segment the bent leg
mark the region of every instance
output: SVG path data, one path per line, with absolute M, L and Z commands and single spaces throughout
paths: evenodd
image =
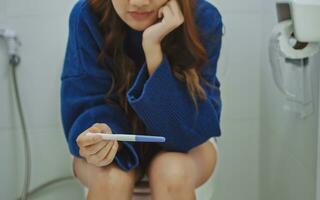
M 102 167 L 98 167 L 87 162 L 83 159 L 74 157 L 73 163 L 74 169 L 74 174 L 79 181 L 89 189 L 87 199 L 90 200 L 103 200 L 107 199 L 114 200 L 127 200 L 131 199 L 135 182 L 138 178 L 139 174 L 137 168 L 132 170 L 128 172 L 122 170 L 114 163 L 107 166 Z
M 172 199 L 177 200 L 195 200 L 195 189 L 207 181 L 211 175 L 215 167 L 216 159 L 216 151 L 213 145 L 210 141 L 208 141 L 194 148 L 187 153 L 173 152 L 169 152 L 163 151 L 159 153 L 154 157 L 149 166 L 148 171 L 149 180 L 153 199 L 158 200 L 164 199 L 168 200 Z
M 218 156 L 216 147 L 209 141 L 206 142 L 192 149 L 188 152 L 188 154 L 192 159 L 196 165 L 196 175 L 197 173 L 196 182 L 196 188 L 197 188 L 206 182 L 214 172 L 216 168 L 217 160 L 217 156 Z

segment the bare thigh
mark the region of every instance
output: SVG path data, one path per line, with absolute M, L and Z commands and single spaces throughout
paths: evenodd
M 141 175 L 141 170 L 138 168 L 133 169 L 127 172 L 119 168 L 115 163 L 111 163 L 110 165 L 102 167 L 98 167 L 94 165 L 89 163 L 85 160 L 74 156 L 73 161 L 73 169 L 74 175 L 85 187 L 90 188 L 95 185 L 100 178 L 111 173 L 115 176 L 118 176 L 116 180 L 131 180 L 135 182 L 136 182 Z
M 148 171 L 148 175 L 151 179 L 151 182 L 157 183 L 166 177 L 169 179 L 176 177 L 181 177 L 182 182 L 187 180 L 196 188 L 202 185 L 209 179 L 213 172 L 216 166 L 217 156 L 217 152 L 214 146 L 210 141 L 206 141 L 206 142 L 192 149 L 188 153 L 172 152 L 162 151 L 156 155 L 154 157 L 149 166 Z
M 214 172 L 215 168 L 216 170 L 217 159 L 218 153 L 217 155 L 217 150 L 213 144 L 209 141 L 206 142 L 192 149 L 187 153 L 193 161 L 195 164 L 196 168 L 196 187 L 198 187 L 205 183 L 210 177 Z

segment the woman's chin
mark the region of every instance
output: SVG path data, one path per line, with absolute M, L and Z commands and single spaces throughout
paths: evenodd
M 136 31 L 143 31 L 148 27 L 144 25 L 133 24 L 135 25 L 129 25 L 129 27 Z
M 148 27 L 152 25 L 152 23 L 150 22 L 143 22 L 131 21 L 127 23 L 129 27 L 133 29 L 134 30 L 139 31 L 143 31 L 148 28 Z

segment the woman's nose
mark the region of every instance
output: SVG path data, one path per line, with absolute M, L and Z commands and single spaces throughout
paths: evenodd
M 150 0 L 130 0 L 130 4 L 133 6 L 140 7 L 145 6 L 150 4 Z

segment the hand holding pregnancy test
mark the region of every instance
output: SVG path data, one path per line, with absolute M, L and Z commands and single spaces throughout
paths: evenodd
M 97 133 L 93 133 L 89 132 L 88 134 L 99 135 L 101 136 L 103 140 L 111 140 L 124 141 L 141 142 L 165 142 L 165 137 L 159 136 L 138 135 L 128 134 L 113 134 Z

